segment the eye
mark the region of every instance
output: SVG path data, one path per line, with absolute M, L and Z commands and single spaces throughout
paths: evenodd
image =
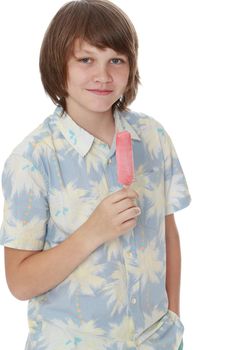
M 111 61 L 115 64 L 117 65 L 125 62 L 123 61 L 125 60 L 118 58 L 113 58 Z
M 86 64 L 90 63 L 91 59 L 92 58 L 86 57 L 82 58 L 78 58 L 78 60 L 77 58 L 78 62 L 84 63 L 88 63 Z

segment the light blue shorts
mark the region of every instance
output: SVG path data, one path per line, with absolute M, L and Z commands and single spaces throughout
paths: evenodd
M 178 350 L 183 350 L 183 338 L 182 340 Z
M 184 326 L 180 318 L 177 314 L 170 310 L 160 319 L 156 322 L 146 331 L 139 336 L 141 337 L 136 340 L 137 349 L 140 350 L 165 350 L 163 349 L 170 350 L 183 350 L 183 340 Z

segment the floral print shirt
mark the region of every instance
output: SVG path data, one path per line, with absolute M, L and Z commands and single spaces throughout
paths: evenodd
M 178 315 L 168 309 L 168 299 L 165 286 L 166 274 L 165 217 L 190 205 L 191 199 L 186 180 L 173 144 L 170 137 L 162 125 L 152 117 L 131 110 L 122 112 L 114 111 L 115 131 L 129 130 L 132 138 L 135 172 L 135 178 L 131 187 L 139 193 L 138 204 L 142 212 L 137 218 L 137 226 L 118 238 L 103 244 L 95 250 L 62 282 L 54 288 L 29 300 L 28 305 L 29 333 L 25 350 L 105 350 L 135 349 L 178 350 L 183 335 L 184 327 Z M 116 132 L 111 147 L 82 128 L 58 105 L 52 115 L 48 117 L 16 146 L 5 162 L 2 177 L 2 186 L 4 197 L 4 213 L 0 233 L 0 243 L 8 247 L 26 250 L 47 250 L 57 245 L 66 239 L 84 223 L 102 200 L 111 193 L 122 189 L 117 179 L 115 145 Z

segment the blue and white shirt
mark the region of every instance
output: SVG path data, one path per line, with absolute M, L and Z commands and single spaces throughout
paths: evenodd
M 29 300 L 28 307 L 29 333 L 25 350 L 127 350 L 131 349 L 150 350 L 178 350 L 183 335 L 184 327 L 178 315 L 168 309 L 168 299 L 165 286 L 166 272 L 165 216 L 188 206 L 191 200 L 185 177 L 176 152 L 170 137 L 162 125 L 152 117 L 131 110 L 126 112 L 115 111 L 114 115 L 116 131 L 128 130 L 132 138 L 135 172 L 135 180 L 131 186 L 139 193 L 138 204 L 142 212 L 137 218 L 136 227 L 118 238 L 103 244 L 94 251 L 59 285 L 45 293 Z M 115 145 L 116 132 L 111 147 L 82 128 L 66 113 L 62 116 L 63 109 L 57 106 L 54 113 L 48 117 L 20 143 L 14 149 L 5 162 L 2 177 L 2 185 L 4 197 L 4 214 L 0 234 L 0 243 L 8 247 L 26 250 L 47 250 L 57 245 L 66 239 L 84 223 L 102 200 L 111 193 L 119 190 L 123 187 L 117 181 Z

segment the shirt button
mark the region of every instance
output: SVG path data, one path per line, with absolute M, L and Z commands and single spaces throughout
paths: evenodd
M 131 300 L 132 305 L 133 304 L 136 304 L 136 298 L 133 297 Z
M 111 164 L 112 161 L 111 158 L 107 160 L 107 164 Z
M 132 252 L 128 251 L 130 252 L 127 252 L 127 256 L 130 258 L 134 257 L 133 256 Z

